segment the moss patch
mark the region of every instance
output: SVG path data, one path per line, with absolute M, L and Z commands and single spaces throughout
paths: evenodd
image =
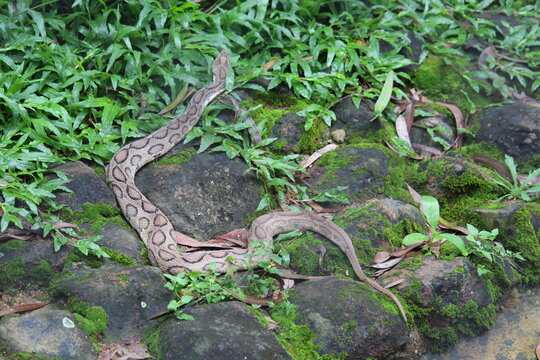
M 278 307 L 270 310 L 271 317 L 278 322 L 279 326 L 276 335 L 277 339 L 288 352 L 294 360 L 335 360 L 347 358 L 347 354 L 330 354 L 320 355 L 318 352 L 321 346 L 315 343 L 315 335 L 311 330 L 308 325 L 298 325 L 294 322 L 298 315 L 295 311 L 291 314 L 283 311 Z
M 0 244 L 0 250 L 7 251 L 11 251 L 25 248 L 28 244 L 28 243 L 22 240 L 14 239 L 12 239 L 5 242 L 1 243 Z
M 65 221 L 78 224 L 83 223 L 90 223 L 92 231 L 95 233 L 100 233 L 105 225 L 110 222 L 114 223 L 127 229 L 132 229 L 122 216 L 120 209 L 101 202 L 99 202 L 94 204 L 88 203 L 83 204 L 83 211 L 73 211 L 69 209 L 62 209 L 59 216 Z
M 71 298 L 67 304 L 67 309 L 73 313 L 79 327 L 89 336 L 93 343 L 95 343 L 103 339 L 107 336 L 107 326 L 108 316 L 104 309 L 98 306 L 91 306 L 85 302 L 75 301 Z
M 42 287 L 47 287 L 55 275 L 50 262 L 45 260 L 40 261 L 39 265 L 31 266 L 25 264 L 23 258 L 18 258 L 0 265 L 0 292 L 8 292 L 15 289 L 29 286 Z
M 176 165 L 182 164 L 187 162 L 196 154 L 196 150 L 183 150 L 178 153 L 172 156 L 168 157 L 162 157 L 152 163 L 152 164 L 157 165 L 163 165 L 178 164 Z
M 454 104 L 463 111 L 469 111 L 473 110 L 467 100 L 468 97 L 475 105 L 478 108 L 484 107 L 488 105 L 488 101 L 475 92 L 468 83 L 459 73 L 465 71 L 468 64 L 467 60 L 455 58 L 451 59 L 453 64 L 448 66 L 442 58 L 435 56 L 429 56 L 416 70 L 413 74 L 413 80 L 415 87 L 424 91 L 424 95 L 433 100 L 448 102 Z
M 540 215 L 540 207 L 534 207 L 529 206 L 521 209 L 516 212 L 514 217 L 515 229 L 513 236 L 506 236 L 502 233 L 504 246 L 513 251 L 518 252 L 525 258 L 526 262 L 522 264 L 523 268 L 523 279 L 526 283 L 534 285 L 540 284 L 540 244 L 538 239 L 540 238 L 540 231 L 537 233 L 532 225 L 531 218 L 533 211 L 536 215 Z
M 460 335 L 472 336 L 476 336 L 487 330 L 494 325 L 496 313 L 494 305 L 490 304 L 480 309 L 477 303 L 471 300 L 462 307 L 452 304 L 439 308 L 438 307 L 442 299 L 439 296 L 432 307 L 423 307 L 423 300 L 419 295 L 420 291 L 425 291 L 423 283 L 417 279 L 412 279 L 410 286 L 403 291 L 404 296 L 412 306 L 409 306 L 406 311 L 408 316 L 416 326 L 421 334 L 429 340 L 429 351 L 437 353 L 446 351 L 456 344 Z

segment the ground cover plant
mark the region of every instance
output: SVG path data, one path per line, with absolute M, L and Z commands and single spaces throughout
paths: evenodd
M 0 11 L 0 126 L 2 130 L 0 141 L 0 187 L 2 194 L 0 231 L 11 225 L 22 227 L 21 217 L 48 231 L 59 232 L 51 223 L 50 212 L 56 210 L 53 191 L 63 189 L 64 177 L 49 181 L 44 175 L 55 165 L 69 160 L 86 159 L 103 165 L 123 142 L 159 127 L 169 120 L 156 114 L 171 103 L 185 85 L 201 87 L 209 78 L 209 64 L 219 48 L 229 48 L 233 67 L 240 76 L 229 86 L 263 88 L 247 82 L 257 76 L 269 80 L 268 90 L 283 83 L 308 104 L 302 111 L 307 116 L 305 128 L 310 128 L 319 118 L 328 125 L 334 118 L 330 107 L 343 96 L 351 96 L 356 103 L 363 98 L 376 99 L 389 72 L 394 70 L 394 96 L 402 98 L 410 76 L 399 69 L 413 62 L 400 53 L 410 47 L 410 33 L 425 43 L 419 57 L 420 63 L 430 54 L 439 55 L 450 65 L 458 58 L 478 59 L 478 68 L 465 71 L 461 74 L 476 90 L 497 94 L 503 99 L 521 91 L 535 91 L 540 84 L 537 68 L 540 56 L 536 49 L 538 23 L 533 20 L 535 5 L 509 1 L 497 4 L 490 0 L 477 3 L 404 1 L 381 5 L 351 1 L 262 1 L 201 3 L 178 1 L 116 1 L 109 3 L 86 1 L 44 3 L 22 0 L 6 2 Z M 239 152 L 247 150 L 252 154 L 241 154 L 249 162 L 253 155 L 262 156 L 263 148 L 254 151 L 241 127 L 210 133 L 205 130 L 216 121 L 212 118 L 194 130 L 194 137 L 201 136 L 201 150 L 213 145 L 230 145 Z M 266 180 L 275 183 L 278 192 L 293 189 L 290 173 L 298 169 L 287 158 L 272 162 L 251 161 Z M 510 14 L 519 20 L 519 25 L 490 21 L 490 14 Z M 473 39 L 475 52 L 465 51 Z
M 301 125 L 304 132 L 327 128 L 336 120 L 332 106 L 349 97 L 357 106 L 365 99 L 375 102 L 373 121 L 383 121 L 387 130 L 387 142 L 393 143 L 401 155 L 416 156 L 394 130 L 399 122 L 395 104 L 411 102 L 409 94 L 420 77 L 412 76 L 411 64 L 440 63 L 455 69 L 457 76 L 473 93 L 463 92 L 460 107 L 464 119 L 482 106 L 475 94 L 494 103 L 524 97 L 523 93 L 537 97 L 540 86 L 538 23 L 539 4 L 528 1 L 432 1 L 406 0 L 383 3 L 353 0 L 228 0 L 206 1 L 163 0 L 63 1 L 0 0 L 0 55 L 0 236 L 17 228 L 44 237 L 54 237 L 55 248 L 71 242 L 85 255 L 109 256 L 94 242 L 97 237 L 80 240 L 80 234 L 53 215 L 61 208 L 55 201 L 54 191 L 66 191 L 67 177 L 53 168 L 65 162 L 83 160 L 100 169 L 123 144 L 159 128 L 183 111 L 186 97 L 210 81 L 210 65 L 219 50 L 228 49 L 235 76 L 230 75 L 226 90 L 249 89 L 260 91 L 288 88 L 298 100 L 297 112 L 306 119 Z M 237 109 L 227 101 L 213 104 L 185 140 L 199 143 L 198 151 L 219 151 L 231 158 L 241 158 L 265 185 L 258 211 L 271 209 L 295 197 L 295 207 L 309 207 L 310 200 L 348 202 L 338 187 L 316 195 L 308 195 L 306 187 L 296 183 L 297 174 L 304 170 L 297 162 L 299 154 L 269 150 L 275 139 L 270 138 L 268 119 L 256 120 L 263 139 L 253 140 L 248 131 L 254 126 L 248 116 L 258 110 L 258 104 L 240 115 L 235 123 L 227 123 L 216 117 L 223 108 Z M 189 318 L 182 308 L 188 304 L 219 301 L 232 295 L 223 288 L 231 287 L 244 297 L 229 278 L 218 279 L 216 274 L 185 274 L 168 278 L 176 298 L 168 307 L 181 318 Z M 519 257 L 492 242 L 497 234 L 470 227 L 466 253 L 490 260 Z M 536 195 L 538 188 L 518 179 L 514 164 L 509 164 L 514 179 L 495 179 L 511 193 L 507 197 L 526 199 Z M 272 278 L 264 279 L 250 271 L 250 291 L 260 296 L 279 290 Z M 436 228 L 439 217 L 427 212 L 432 237 L 418 233 L 408 238 L 436 241 L 449 236 Z M 437 73 L 420 79 L 425 83 L 441 80 Z M 287 263 L 285 253 L 271 259 L 276 263 Z M 271 262 L 261 266 L 268 272 L 277 271 Z M 435 199 L 426 197 L 426 203 L 439 210 Z M 437 98 L 441 94 L 425 94 L 434 101 L 451 101 Z M 276 309 L 287 312 L 292 309 L 288 305 Z M 453 243 L 460 245 L 464 242 L 456 236 Z M 458 130 L 470 137 L 465 127 Z M 441 142 L 445 150 L 451 144 Z M 306 153 L 314 149 L 301 148 Z M 262 78 L 263 82 L 250 82 Z

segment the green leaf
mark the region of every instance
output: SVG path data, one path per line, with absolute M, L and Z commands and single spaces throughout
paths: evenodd
M 375 115 L 381 114 L 382 112 L 387 106 L 390 100 L 392 94 L 394 78 L 394 72 L 390 71 L 387 75 L 383 86 L 381 90 L 381 93 L 376 102 L 374 106 L 374 111 Z
M 429 241 L 429 237 L 427 235 L 419 233 L 412 233 L 405 236 L 402 241 L 402 245 L 407 246 L 418 243 L 422 242 Z
M 439 214 L 439 204 L 437 199 L 431 196 L 422 196 L 422 203 L 420 207 L 421 210 L 425 216 L 432 230 L 436 230 L 438 224 Z
M 456 235 L 452 234 L 439 234 L 438 237 L 439 239 L 443 239 L 443 238 L 450 242 L 459 249 L 463 256 L 467 256 L 468 255 L 468 251 L 462 238 Z

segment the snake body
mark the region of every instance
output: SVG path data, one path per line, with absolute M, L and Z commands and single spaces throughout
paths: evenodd
M 230 68 L 226 51 L 221 51 L 212 65 L 213 82 L 200 90 L 193 96 L 182 115 L 156 131 L 121 148 L 111 159 L 106 175 L 122 211 L 129 222 L 138 233 L 148 249 L 149 258 L 153 265 L 157 266 L 165 273 L 176 274 L 183 271 L 194 271 L 209 272 L 212 263 L 217 272 L 225 272 L 231 269 L 246 269 L 261 261 L 268 260 L 274 235 L 295 230 L 311 230 L 323 235 L 333 242 L 345 252 L 359 279 L 392 298 L 397 305 L 402 315 L 406 319 L 402 306 L 396 296 L 365 275 L 356 257 L 351 240 L 343 230 L 331 222 L 311 213 L 283 212 L 266 214 L 256 219 L 253 223 L 248 235 L 249 245 L 247 249 L 230 249 L 181 253 L 177 246 L 172 224 L 162 211 L 150 202 L 135 185 L 135 175 L 142 166 L 166 153 L 183 138 L 199 119 L 205 107 L 225 90 L 225 77 Z

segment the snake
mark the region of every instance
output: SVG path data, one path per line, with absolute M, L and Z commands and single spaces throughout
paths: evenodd
M 124 146 L 112 157 L 106 170 L 106 176 L 110 186 L 125 217 L 137 232 L 147 248 L 150 262 L 160 268 L 162 272 L 174 275 L 184 271 L 215 272 L 224 273 L 230 270 L 241 270 L 255 267 L 257 263 L 269 260 L 274 236 L 295 230 L 316 232 L 324 236 L 337 245 L 347 256 L 359 280 L 388 296 L 395 302 L 405 322 L 407 318 L 400 302 L 395 295 L 364 274 L 356 256 L 351 239 L 343 230 L 332 222 L 310 212 L 293 212 L 289 211 L 269 213 L 256 218 L 253 222 L 248 234 L 248 247 L 192 252 L 181 252 L 175 240 L 175 231 L 171 222 L 162 211 L 148 200 L 135 184 L 135 175 L 140 168 L 168 152 L 172 147 L 179 143 L 198 121 L 208 104 L 225 91 L 226 78 L 230 67 L 226 50 L 222 50 L 212 64 L 213 82 L 199 90 L 190 100 L 182 114 L 154 132 Z

